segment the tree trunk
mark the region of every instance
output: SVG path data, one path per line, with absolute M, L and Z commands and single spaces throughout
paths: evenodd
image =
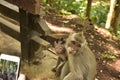
M 111 27 L 112 25 L 113 31 L 116 35 L 117 33 L 117 32 L 119 24 L 120 20 L 119 22 L 120 18 L 120 0 L 117 0 L 117 3 L 114 10 L 115 10 L 114 16 L 113 17 Z
M 110 5 L 110 9 L 108 14 L 106 23 L 105 28 L 108 29 L 110 28 L 112 20 L 114 15 L 114 11 L 116 3 L 116 0 L 111 0 Z
M 86 15 L 87 18 L 90 19 L 90 14 L 92 2 L 92 0 L 87 0 L 87 4 Z

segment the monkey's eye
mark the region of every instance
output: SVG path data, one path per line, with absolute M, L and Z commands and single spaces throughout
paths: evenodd
M 80 44 L 75 41 L 71 41 L 72 44 L 78 47 L 81 47 L 81 44 Z
M 75 41 L 71 41 L 72 44 L 76 44 L 76 42 Z
M 77 44 L 77 47 L 81 47 L 81 44 Z

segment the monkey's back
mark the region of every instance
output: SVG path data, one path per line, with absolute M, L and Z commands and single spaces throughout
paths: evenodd
M 97 65 L 95 56 L 88 46 L 86 44 L 84 47 L 79 50 L 77 54 L 74 55 L 75 59 L 74 57 L 74 66 L 76 70 L 77 74 L 78 73 L 82 72 L 84 78 L 85 78 L 89 77 L 89 80 L 93 80 L 93 79 L 95 76 L 97 72 L 96 69 L 96 65 Z M 88 79 L 84 79 L 87 80 L 88 80 Z

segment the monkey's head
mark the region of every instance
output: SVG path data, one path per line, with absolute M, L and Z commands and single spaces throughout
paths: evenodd
M 64 44 L 63 45 L 61 41 L 60 40 L 57 44 L 56 42 L 54 43 L 55 49 L 54 47 L 56 54 L 61 55 L 59 54 L 64 55 L 65 55 L 66 52 Z
M 77 41 L 80 45 L 81 43 L 81 47 L 83 43 L 84 44 L 86 41 L 85 37 L 83 33 L 84 32 L 77 32 L 79 33 L 75 33 L 74 37 L 75 41 Z
M 55 48 L 54 49 L 56 53 L 62 60 L 66 60 L 67 58 L 66 59 L 67 54 L 66 56 L 66 51 L 64 43 L 63 43 L 60 41 L 59 40 L 57 44 L 56 41 L 54 44 Z
M 77 51 L 81 49 L 79 48 L 81 48 L 86 44 L 86 40 L 84 34 L 83 36 L 83 32 L 77 32 L 79 33 L 74 33 L 69 36 L 67 40 L 67 45 L 69 53 L 74 53 L 79 52 Z

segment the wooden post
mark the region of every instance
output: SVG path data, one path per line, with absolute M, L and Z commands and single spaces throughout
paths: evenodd
M 40 50 L 38 50 L 42 47 L 41 46 L 45 48 L 46 49 L 52 45 L 49 42 L 53 43 L 54 43 L 54 40 L 57 40 L 48 34 L 52 33 L 49 27 L 46 23 L 44 19 L 40 15 L 40 7 L 39 0 L 5 0 L 9 2 L 10 2 L 10 3 L 8 3 L 3 0 L 2 1 L 3 3 L 1 4 L 0 2 L 0 12 L 6 16 L 13 19 L 14 20 L 9 19 L 12 21 L 7 21 L 7 19 L 3 19 L 2 16 L 0 19 L 1 29 L 8 34 L 14 38 L 20 41 L 21 43 L 21 49 L 22 59 L 28 62 L 30 62 L 35 58 L 36 54 L 37 53 L 39 52 L 40 54 Z M 16 7 L 14 10 L 13 5 L 14 4 L 18 6 L 16 10 Z M 18 20 L 20 22 L 20 26 L 15 24 L 18 24 Z M 9 4 L 11 3 L 12 3 L 13 4 Z M 13 14 L 8 14 L 11 13 Z M 19 12 L 18 10 L 19 8 Z M 46 41 L 50 41 L 48 42 Z M 45 39 L 42 39 L 43 38 Z
M 30 54 L 30 43 L 29 45 L 30 41 L 30 35 L 29 22 L 28 14 L 25 10 L 21 9 L 19 9 L 20 25 L 20 34 L 21 44 L 21 48 L 22 58 L 23 60 L 27 60 L 29 63 L 30 58 L 29 60 Z
M 90 13 L 92 4 L 92 0 L 87 0 L 87 4 L 86 15 L 87 18 L 90 19 Z

